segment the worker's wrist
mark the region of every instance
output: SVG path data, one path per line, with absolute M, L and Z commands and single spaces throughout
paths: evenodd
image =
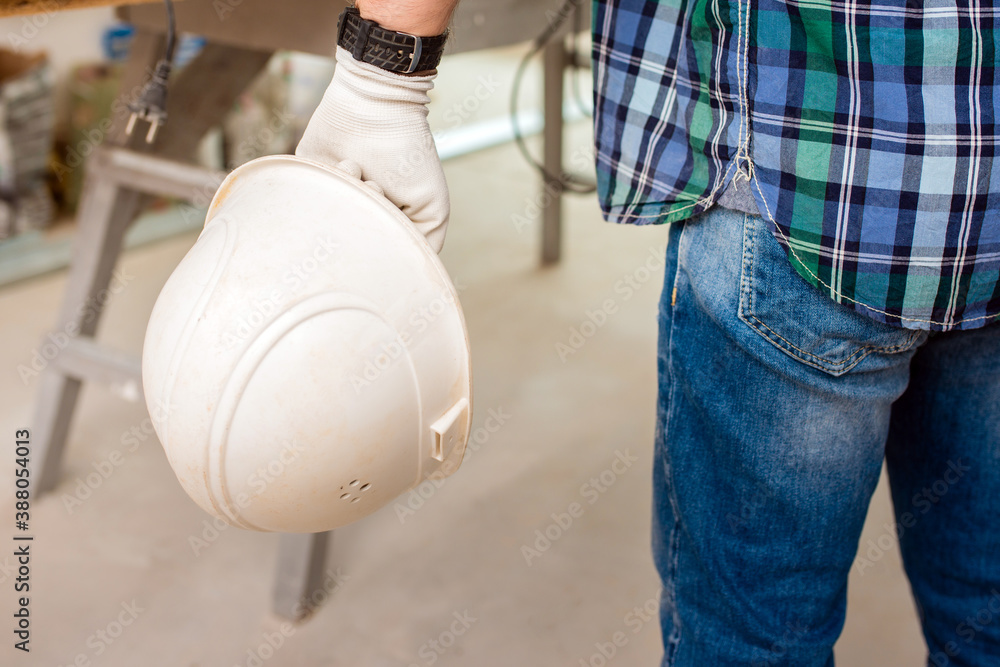
M 452 11 L 458 0 L 439 0 L 435 3 L 424 0 L 356 0 L 355 4 L 362 18 L 375 22 L 386 29 L 423 37 L 432 37 L 446 32 Z

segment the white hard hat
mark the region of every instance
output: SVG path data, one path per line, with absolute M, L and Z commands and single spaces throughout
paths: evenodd
M 166 283 L 155 304 L 146 333 L 142 361 L 144 393 L 157 435 L 183 488 L 204 510 L 237 527 L 280 532 L 316 532 L 337 528 L 370 514 L 429 477 L 446 477 L 460 466 L 470 429 L 471 399 L 470 354 L 465 324 L 455 289 L 437 255 L 404 215 L 376 188 L 342 171 L 291 155 L 257 159 L 232 172 L 214 196 L 203 232 Z

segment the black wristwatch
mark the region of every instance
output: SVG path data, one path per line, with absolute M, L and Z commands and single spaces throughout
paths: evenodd
M 351 52 L 355 59 L 391 72 L 407 74 L 435 69 L 440 62 L 448 36 L 448 32 L 432 37 L 421 37 L 405 33 L 385 29 L 375 22 L 362 18 L 357 8 L 347 6 L 340 15 L 338 26 L 338 45 Z

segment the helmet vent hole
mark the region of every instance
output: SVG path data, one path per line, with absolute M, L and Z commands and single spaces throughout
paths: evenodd
M 363 491 L 367 491 L 371 486 L 371 484 L 370 483 L 366 483 L 360 487 L 360 490 Z
M 350 498 L 351 493 L 345 493 L 340 496 L 341 501 Z
M 359 484 L 359 480 L 356 479 L 352 481 L 351 481 L 349 485 L 353 487 L 356 486 Z
M 356 503 L 360 501 L 360 498 L 358 497 L 356 497 L 351 500 L 352 503 Z

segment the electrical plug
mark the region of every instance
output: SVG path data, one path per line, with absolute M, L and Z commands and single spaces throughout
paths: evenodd
M 136 100 L 128 106 L 132 112 L 126 128 L 126 137 L 131 135 L 139 118 L 149 123 L 149 128 L 146 135 L 146 143 L 151 144 L 154 140 L 159 127 L 167 121 L 167 84 L 171 69 L 171 65 L 168 60 L 164 59 L 159 61 L 150 80 L 144 87 Z

